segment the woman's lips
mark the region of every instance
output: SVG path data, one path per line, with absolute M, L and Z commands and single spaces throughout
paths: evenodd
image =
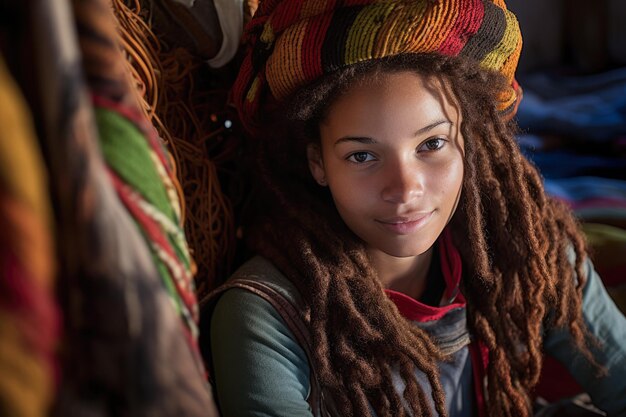
M 396 234 L 405 235 L 413 233 L 422 227 L 431 217 L 434 211 L 418 214 L 407 217 L 399 217 L 389 218 L 382 220 L 375 220 L 386 229 Z

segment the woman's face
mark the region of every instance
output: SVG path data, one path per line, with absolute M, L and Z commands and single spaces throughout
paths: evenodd
M 453 215 L 460 197 L 463 177 L 464 143 L 460 133 L 461 117 L 456 107 L 450 103 L 439 82 L 431 82 L 409 71 L 379 75 L 368 82 L 355 85 L 331 105 L 327 116 L 320 126 L 321 150 L 314 144 L 308 148 L 310 170 L 318 183 L 329 187 L 338 212 L 349 228 L 367 244 L 370 250 L 379 251 L 394 257 L 408 257 L 422 254 L 431 247 Z

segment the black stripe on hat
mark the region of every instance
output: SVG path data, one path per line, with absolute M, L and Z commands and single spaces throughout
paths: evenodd
M 480 61 L 490 52 L 495 49 L 502 39 L 506 30 L 507 21 L 504 11 L 490 0 L 483 0 L 484 10 L 484 15 L 482 23 L 479 29 L 475 35 L 471 37 L 461 51 L 459 55 L 470 57 Z
M 340 8 L 334 13 L 324 40 L 321 50 L 321 56 L 322 68 L 325 73 L 331 72 L 345 65 L 346 44 L 349 32 L 353 25 L 356 18 L 363 8 L 363 6 L 349 6 Z

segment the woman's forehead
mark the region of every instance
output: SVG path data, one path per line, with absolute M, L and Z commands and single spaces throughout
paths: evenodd
M 394 147 L 403 144 L 413 146 L 415 140 L 421 141 L 428 136 L 443 135 L 451 139 L 460 139 L 460 114 L 447 99 L 443 89 L 435 84 L 431 85 L 423 78 L 411 72 L 393 73 L 386 77 L 379 78 L 379 82 L 366 84 L 361 83 L 357 84 L 331 105 L 326 117 L 319 125 L 319 134 L 323 145 L 335 147 L 340 143 L 354 143 L 356 138 L 361 142 L 365 139 L 372 144 L 386 144 Z
M 423 76 L 416 72 L 408 71 L 380 72 L 370 74 L 350 84 L 343 91 L 329 106 L 322 124 L 334 123 L 345 123 L 355 120 L 368 124 L 373 123 L 381 119 L 395 119 L 405 115 L 418 119 L 446 119 L 456 124 L 460 116 L 457 103 L 446 84 L 442 79 L 432 76 Z

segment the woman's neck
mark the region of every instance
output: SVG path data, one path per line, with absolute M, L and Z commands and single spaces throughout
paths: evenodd
M 411 257 L 394 257 L 379 251 L 370 251 L 369 254 L 372 265 L 377 272 L 380 281 L 384 288 L 400 292 L 415 299 L 419 299 L 423 292 L 426 286 L 426 280 L 432 257 L 433 246 L 422 254 Z

